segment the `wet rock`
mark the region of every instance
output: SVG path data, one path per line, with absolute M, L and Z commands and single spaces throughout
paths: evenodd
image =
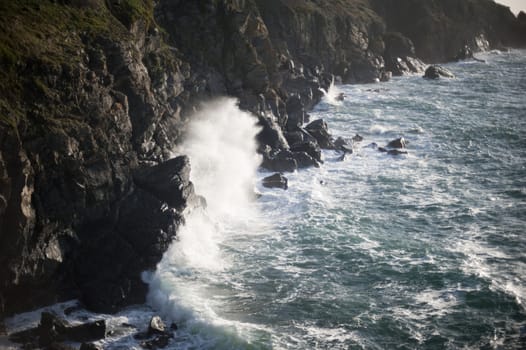
M 357 134 L 356 135 L 352 137 L 352 141 L 355 143 L 357 143 L 363 141 L 363 137 L 361 135 Z
M 302 168 L 315 167 L 319 168 L 320 164 L 313 158 L 305 152 L 293 152 L 294 159 L 296 160 L 298 168 Z
M 387 145 L 388 148 L 406 148 L 406 146 L 408 142 L 402 137 L 397 139 L 396 139 L 389 142 Z
M 463 60 L 465 60 L 473 58 L 473 51 L 468 45 L 464 45 L 457 53 L 454 59 L 458 61 Z
M 344 139 L 342 137 L 338 137 L 334 142 L 333 144 L 334 144 L 335 149 L 339 149 L 343 146 L 347 146 L 348 144 L 348 142 Z
M 337 161 L 345 161 L 347 157 L 347 153 L 344 152 L 344 153 L 340 155 L 337 159 Z
M 270 176 L 264 178 L 262 181 L 263 186 L 269 188 L 280 188 L 284 190 L 288 190 L 288 179 L 281 174 L 277 173 Z
M 13 334 L 9 337 L 11 341 L 24 344 L 39 344 L 37 346 L 49 348 L 54 346 L 58 349 L 61 342 L 82 342 L 99 340 L 105 338 L 106 334 L 106 327 L 104 319 L 72 326 L 52 312 L 42 312 L 40 322 L 37 327 Z
M 288 149 L 288 144 L 286 140 L 280 127 L 272 117 L 268 116 L 259 116 L 258 119 L 259 120 L 258 125 L 262 128 L 260 132 L 257 136 L 257 140 L 260 145 L 267 145 L 276 150 L 281 149 Z
M 166 202 L 169 206 L 180 210 L 185 208 L 191 201 L 195 199 L 193 185 L 189 180 L 190 168 L 190 162 L 187 156 L 179 156 L 155 166 L 138 170 L 134 176 L 134 180 L 138 187 L 142 188 L 151 193 L 162 201 Z
M 305 127 L 306 131 L 316 139 L 320 147 L 326 149 L 334 149 L 334 145 L 331 134 L 329 133 L 327 123 L 323 119 L 319 119 L 312 122 Z
M 394 156 L 398 155 L 407 154 L 409 153 L 406 151 L 402 151 L 395 149 L 393 150 L 388 150 L 387 153 L 389 155 L 396 155 Z
M 305 109 L 303 103 L 298 95 L 293 95 L 288 98 L 286 104 L 286 109 L 288 117 L 286 128 L 289 131 L 294 131 L 300 128 L 305 122 L 306 118 L 306 114 Z
M 311 141 L 307 141 L 309 142 L 304 142 L 300 144 L 295 144 L 289 149 L 293 152 L 305 152 L 315 160 L 318 162 L 322 163 L 321 154 L 321 149 L 319 145 L 315 142 Z
M 156 336 L 152 339 L 141 342 L 141 347 L 142 347 L 146 349 L 156 349 L 163 348 L 167 347 L 169 343 L 173 337 L 173 334 L 164 333 Z
M 291 151 L 287 150 L 283 150 L 278 152 L 278 153 L 274 155 L 270 154 L 264 154 L 264 158 L 261 166 L 266 169 L 273 171 L 280 172 L 291 172 L 295 171 L 298 167 L 297 161 L 294 159 L 294 155 Z
M 153 316 L 150 321 L 149 323 L 148 334 L 151 335 L 158 334 L 162 334 L 166 332 L 166 326 L 162 320 L 159 316 Z
M 429 79 L 438 79 L 442 77 L 447 78 L 454 78 L 454 76 L 452 72 L 443 67 L 435 65 L 432 65 L 427 68 L 424 74 L 424 78 Z
M 96 345 L 92 343 L 82 343 L 79 350 L 103 350 L 102 346 Z

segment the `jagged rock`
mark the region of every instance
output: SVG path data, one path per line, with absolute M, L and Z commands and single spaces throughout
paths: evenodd
M 300 97 L 296 95 L 293 95 L 288 98 L 286 103 L 286 107 L 288 118 L 286 129 L 289 131 L 294 131 L 299 129 L 305 122 L 305 115 L 306 115 L 304 107 Z
M 314 137 L 318 143 L 321 148 L 328 149 L 334 149 L 334 144 L 332 140 L 332 137 L 328 130 L 328 127 L 326 123 L 323 119 L 319 119 L 312 122 L 305 127 L 308 133 Z
M 473 58 L 473 51 L 468 45 L 464 45 L 456 54 L 454 59 L 458 61 L 463 60 L 465 60 Z
M 312 157 L 305 152 L 293 152 L 294 159 L 296 160 L 298 169 L 299 168 L 317 167 L 320 167 L 320 164 Z
M 320 147 L 317 143 L 312 141 L 307 141 L 309 142 L 305 142 L 298 144 L 293 145 L 290 149 L 293 152 L 305 152 L 315 160 L 320 163 L 322 162 L 321 155 L 321 151 Z
M 134 180 L 137 186 L 149 192 L 170 206 L 178 210 L 184 209 L 194 199 L 194 193 L 193 184 L 189 181 L 190 167 L 190 162 L 187 156 L 179 156 L 155 166 L 138 170 L 134 173 Z
M 288 144 L 279 125 L 269 116 L 261 115 L 263 116 L 259 116 L 259 121 L 258 125 L 263 128 L 257 136 L 258 143 L 261 145 L 267 145 L 274 149 L 288 149 Z
M 431 79 L 439 79 L 440 77 L 449 78 L 454 78 L 454 75 L 448 70 L 440 66 L 434 65 L 432 65 L 427 68 L 424 74 L 424 78 Z
M 261 166 L 266 169 L 273 171 L 280 172 L 291 172 L 295 171 L 298 167 L 297 161 L 295 160 L 292 152 L 288 150 L 282 150 L 275 155 L 265 154 Z
M 387 145 L 388 148 L 406 148 L 407 142 L 403 137 L 396 139 L 389 142 Z
M 281 174 L 277 173 L 270 176 L 264 178 L 262 181 L 263 186 L 269 188 L 280 188 L 286 190 L 288 189 L 288 179 Z

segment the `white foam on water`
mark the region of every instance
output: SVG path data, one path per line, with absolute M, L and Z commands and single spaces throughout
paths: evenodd
M 239 348 L 249 338 L 245 333 L 257 331 L 258 326 L 224 318 L 220 310 L 228 309 L 224 298 L 216 297 L 217 289 L 229 284 L 228 269 L 231 263 L 222 251 L 222 243 L 232 234 L 249 234 L 250 223 L 258 218 L 253 203 L 256 172 L 261 160 L 257 154 L 255 137 L 259 131 L 255 117 L 238 109 L 235 99 L 221 99 L 205 105 L 202 110 L 192 117 L 187 134 L 179 151 L 189 157 L 191 165 L 191 180 L 194 184 L 196 193 L 203 196 L 207 203 L 206 209 L 194 209 L 185 218 L 186 223 L 179 229 L 177 239 L 168 250 L 154 273 L 145 274 L 144 278 L 150 285 L 148 299 L 149 304 L 167 319 L 174 321 L 180 326 L 177 339 L 178 347 L 217 348 Z M 222 293 L 233 293 L 227 289 Z

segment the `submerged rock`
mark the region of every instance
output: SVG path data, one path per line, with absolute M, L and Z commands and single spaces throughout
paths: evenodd
M 288 179 L 281 174 L 277 173 L 270 176 L 264 178 L 262 181 L 263 186 L 269 188 L 280 188 L 284 190 L 288 190 Z
M 431 65 L 433 66 L 428 67 L 425 72 L 423 77 L 429 79 L 439 79 L 440 77 L 449 78 L 455 78 L 454 74 L 445 68 L 440 66 L 435 65 Z

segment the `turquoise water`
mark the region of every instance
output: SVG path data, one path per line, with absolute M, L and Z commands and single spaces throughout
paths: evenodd
M 175 321 L 179 328 L 167 349 L 523 349 L 526 345 L 526 50 L 479 55 L 487 62 L 464 62 L 447 65 L 457 77 L 450 80 L 428 81 L 416 76 L 396 78 L 387 83 L 338 87 L 347 97 L 343 104 L 319 103 L 310 119 L 325 118 L 334 136 L 348 138 L 360 133 L 365 139 L 354 146 L 354 153 L 341 163 L 337 152 L 325 151 L 323 167 L 289 174 L 289 191 L 257 188 L 262 195 L 258 200 L 246 189 L 256 177 L 258 181 L 269 173 L 257 172 L 254 118 L 238 110 L 232 100 L 218 101 L 201 113 L 180 152 L 190 155 L 195 190 L 207 197 L 208 208 L 187 213 L 187 223 L 155 271 L 143 276 L 150 284 L 149 305 L 131 308 L 107 318 L 109 337 L 99 343 L 108 349 L 141 349 L 133 334 L 145 328 L 152 314 L 159 314 L 168 322 Z M 409 142 L 407 155 L 391 156 L 366 146 L 375 141 L 380 146 L 401 135 Z M 69 317 L 94 319 L 104 317 L 79 311 Z M 12 326 L 29 323 L 30 316 L 22 315 Z

